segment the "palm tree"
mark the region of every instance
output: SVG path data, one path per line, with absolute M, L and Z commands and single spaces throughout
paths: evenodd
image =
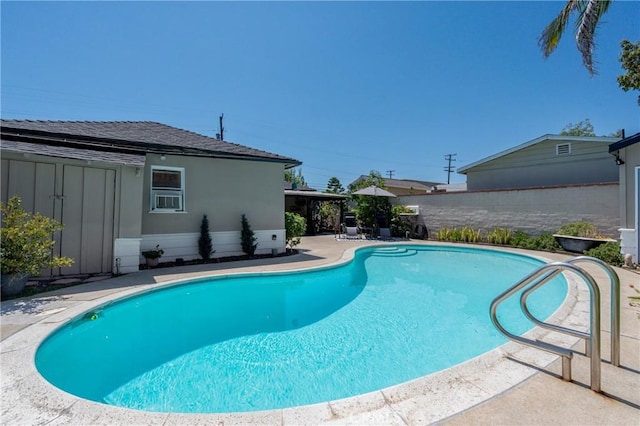
M 548 24 L 539 38 L 538 43 L 542 50 L 545 58 L 549 57 L 551 53 L 555 50 L 565 29 L 565 27 L 572 13 L 577 12 L 579 16 L 576 22 L 576 41 L 578 50 L 582 56 L 583 64 L 591 75 L 596 74 L 593 62 L 593 52 L 595 45 L 595 31 L 601 18 L 607 11 L 610 5 L 613 0 L 569 0 L 556 18 Z

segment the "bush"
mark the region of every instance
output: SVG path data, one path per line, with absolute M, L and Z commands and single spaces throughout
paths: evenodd
M 0 234 L 0 268 L 2 274 L 15 274 L 38 275 L 43 268 L 55 268 L 69 266 L 73 263 L 73 259 L 66 257 L 51 256 L 55 242 L 52 237 L 53 233 L 63 229 L 63 225 L 53 219 L 43 216 L 38 213 L 32 214 L 24 211 L 21 205 L 21 199 L 17 196 L 13 196 L 6 205 L 0 202 L 0 210 L 2 214 L 2 228 Z
M 592 249 L 586 251 L 585 254 L 591 257 L 597 258 L 611 265 L 616 266 L 622 266 L 624 263 L 624 257 L 620 252 L 621 248 L 619 242 L 608 242 Z
M 561 246 L 556 241 L 552 234 L 548 233 L 542 234 L 538 236 L 529 236 L 525 233 L 521 231 L 516 231 L 511 239 L 510 245 L 515 247 L 534 250 L 538 250 L 554 252 L 560 250 Z
M 474 230 L 473 228 L 469 227 L 465 227 L 461 229 L 460 234 L 460 241 L 470 243 L 477 243 L 480 239 L 481 234 L 480 230 Z
M 544 251 L 555 252 L 562 249 L 561 247 L 551 233 L 546 233 L 535 237 L 531 237 L 529 242 L 530 246 L 529 248 L 536 250 L 540 250 Z
M 245 214 L 242 214 L 241 221 L 241 227 L 242 225 L 241 234 L 241 245 L 243 252 L 250 256 L 253 256 L 258 244 L 256 243 L 257 239 L 254 234 L 247 219 L 246 218 Z
M 305 218 L 295 213 L 289 212 L 285 212 L 286 243 L 291 249 L 300 243 L 300 237 L 305 234 L 306 228 L 306 222 Z
M 487 235 L 487 241 L 493 244 L 508 245 L 512 238 L 512 234 L 511 230 L 503 228 L 496 228 Z
M 209 231 L 209 224 L 208 220 L 207 215 L 203 215 L 200 228 L 200 236 L 198 242 L 198 248 L 199 254 L 203 260 L 209 260 L 213 252 L 212 240 Z
M 391 231 L 393 236 L 398 237 L 405 237 L 409 231 L 409 235 L 412 233 L 413 229 L 412 223 L 408 221 L 403 220 L 402 213 L 413 213 L 413 210 L 405 206 L 401 205 L 397 205 L 392 207 L 391 215 Z
M 515 247 L 519 247 L 523 248 L 527 245 L 530 238 L 525 232 L 518 230 L 512 234 L 509 244 Z
M 597 238 L 598 234 L 595 226 L 591 223 L 584 221 L 579 221 L 563 225 L 558 229 L 557 234 L 577 237 L 588 238 Z
M 436 234 L 436 239 L 440 241 L 449 241 L 453 242 L 461 240 L 460 239 L 460 231 L 455 228 L 443 228 L 439 230 L 438 230 Z

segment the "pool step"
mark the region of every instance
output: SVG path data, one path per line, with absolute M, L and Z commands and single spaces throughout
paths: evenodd
M 381 257 L 403 257 L 412 256 L 417 254 L 417 250 L 413 249 L 397 248 L 389 248 L 387 249 L 377 249 L 373 251 L 372 256 Z

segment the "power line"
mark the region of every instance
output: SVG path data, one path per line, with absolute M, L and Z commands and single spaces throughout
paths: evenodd
M 450 175 L 453 170 L 454 172 L 455 167 L 452 167 L 451 163 L 457 159 L 453 158 L 458 155 L 454 153 L 453 154 L 449 154 L 445 155 L 445 160 L 449 161 L 448 162 L 448 167 L 447 165 L 444 169 L 447 173 L 447 184 L 450 184 Z
M 386 172 L 388 173 L 389 177 L 389 179 L 392 179 L 393 176 L 393 172 L 394 174 L 395 170 L 387 170 Z

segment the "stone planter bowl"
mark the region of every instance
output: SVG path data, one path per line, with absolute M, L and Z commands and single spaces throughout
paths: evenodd
M 564 250 L 568 252 L 579 253 L 583 253 L 586 251 L 599 246 L 608 242 L 614 242 L 617 240 L 609 239 L 602 239 L 578 237 L 571 236 L 565 235 L 553 234 L 554 237 Z

